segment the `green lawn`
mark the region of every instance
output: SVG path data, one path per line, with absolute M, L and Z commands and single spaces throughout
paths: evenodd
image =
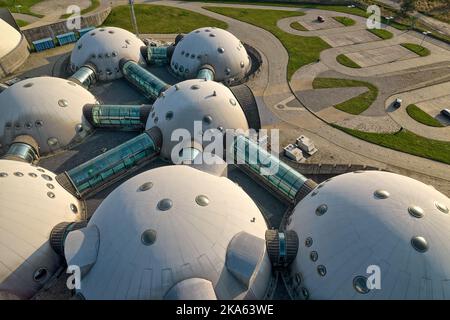
M 429 49 L 426 48 L 417 44 L 411 43 L 402 43 L 401 46 L 415 53 L 420 56 L 426 56 L 430 55 L 430 53 Z
M 253 1 L 219 0 L 204 0 L 200 2 L 211 3 L 221 3 L 240 4 L 259 5 L 283 7 L 309 8 L 333 11 L 337 12 L 346 13 L 358 16 L 365 17 L 369 16 L 366 11 L 358 7 L 350 8 L 344 5 L 333 5 L 311 4 L 304 4 L 288 2 Z M 402 17 L 391 10 L 386 10 L 387 7 L 382 4 L 378 3 L 382 9 L 382 13 L 381 22 L 385 24 L 389 23 L 390 26 L 399 30 L 406 30 L 413 29 L 419 32 L 427 31 L 427 27 L 416 21 L 413 28 L 411 27 L 412 23 L 411 19 Z M 433 31 L 429 36 L 450 44 L 450 36 L 449 36 Z M 395 20 L 388 21 L 384 18 L 386 16 L 395 16 Z M 186 0 L 189 1 L 193 1 L 198 2 L 198 0 Z
M 8 8 L 11 12 L 18 13 L 28 14 L 31 15 L 38 17 L 42 17 L 44 16 L 36 13 L 33 13 L 30 9 L 33 5 L 42 1 L 44 0 L 19 0 L 21 1 L 13 0 L 0 0 L 0 7 L 4 7 Z M 20 5 L 22 6 L 19 8 L 15 6 Z
M 384 29 L 368 29 L 366 30 L 372 33 L 380 38 L 384 40 L 391 39 L 393 36 L 394 35 L 390 32 Z
M 310 31 L 306 28 L 300 23 L 296 21 L 290 24 L 290 27 L 296 30 L 303 31 Z
M 91 0 L 91 5 L 88 7 L 82 10 L 81 11 L 81 15 L 83 15 L 92 11 L 96 9 L 100 6 L 100 1 L 98 0 Z M 63 19 L 67 18 L 71 16 L 71 14 L 65 14 L 60 17 Z
M 403 128 L 395 133 L 380 133 L 366 132 L 342 127 L 333 124 L 331 125 L 351 135 L 366 141 L 392 149 L 418 156 L 445 163 L 450 165 L 450 142 L 429 139 L 415 134 Z
M 347 17 L 337 16 L 332 18 L 340 23 L 345 26 L 351 26 L 355 25 L 356 21 L 352 19 Z
M 226 29 L 229 26 L 224 22 L 190 11 L 173 7 L 156 5 L 136 4 L 134 5 L 139 31 L 141 33 L 186 33 L 198 28 L 208 26 Z M 113 9 L 104 23 L 105 26 L 114 26 L 126 29 L 133 32 L 130 16 L 130 10 L 128 5 L 124 5 L 113 8 Z
M 411 104 L 406 107 L 406 110 L 409 116 L 415 120 L 425 125 L 435 127 L 445 127 L 440 122 L 421 109 L 417 106 L 413 104 Z
M 221 7 L 205 7 L 205 9 L 246 22 L 265 29 L 275 35 L 280 41 L 286 49 L 289 55 L 289 59 L 287 69 L 287 76 L 289 81 L 294 72 L 303 66 L 318 61 L 322 50 L 330 48 L 328 44 L 319 37 L 307 37 L 290 34 L 283 31 L 277 27 L 277 21 L 284 18 L 304 15 L 303 12 L 284 11 L 278 10 L 254 9 L 233 8 Z
M 378 93 L 378 88 L 370 83 L 362 81 L 345 79 L 325 78 L 315 78 L 313 82 L 313 89 L 328 88 L 353 87 L 364 87 L 368 88 L 368 91 L 346 101 L 336 105 L 334 107 L 342 111 L 352 114 L 357 115 L 361 113 L 367 109 L 374 102 L 377 97 Z
M 359 65 L 344 54 L 341 54 L 337 56 L 336 59 L 339 63 L 345 66 L 352 68 L 362 68 Z
M 20 19 L 15 19 L 16 22 L 19 27 L 23 27 L 29 24 L 28 22 Z

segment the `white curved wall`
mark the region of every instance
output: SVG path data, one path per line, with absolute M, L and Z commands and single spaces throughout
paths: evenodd
M 288 228 L 296 231 L 300 240 L 300 248 L 296 259 L 292 266 L 293 278 L 301 279 L 296 288 L 302 298 L 302 290 L 306 289 L 311 299 L 449 299 L 450 253 L 448 246 L 450 231 L 450 199 L 430 186 L 408 177 L 386 172 L 368 171 L 339 175 L 321 184 L 296 206 Z M 361 276 L 367 278 L 374 272 L 366 269 L 371 266 L 378 266 L 380 270 L 381 288 L 364 293 L 357 292 L 354 282 Z M 416 237 L 423 237 L 429 246 L 424 253 L 415 249 Z M 422 218 L 412 215 L 418 211 L 422 212 Z M 384 193 L 386 198 L 377 196 L 376 191 Z
M 195 78 L 200 67 L 205 64 L 213 66 L 215 70 L 215 81 L 241 80 L 248 71 L 251 63 L 247 53 L 241 41 L 228 31 L 219 28 L 211 27 L 197 29 L 185 35 L 181 41 L 176 46 L 171 61 L 171 68 L 175 73 L 184 78 Z
M 47 281 L 60 265 L 60 259 L 49 245 L 48 241 L 51 230 L 57 224 L 65 221 L 69 222 L 79 219 L 82 208 L 82 204 L 55 181 L 55 174 L 45 169 L 22 162 L 7 160 L 0 160 L 0 290 L 6 290 L 22 298 L 30 298 Z M 46 270 L 43 277 L 37 280 L 33 277 L 39 269 Z
M 15 29 L 7 23 L 4 20 L 0 19 L 0 32 L 1 36 L 0 47 L 0 59 L 2 58 L 9 53 L 19 45 L 21 38 L 21 34 Z
M 77 125 L 83 123 L 82 109 L 85 104 L 97 102 L 96 98 L 86 89 L 68 80 L 51 77 L 38 77 L 24 80 L 17 83 L 0 93 L 0 110 L 2 115 L 0 119 L 0 143 L 5 146 L 11 143 L 18 134 L 30 135 L 38 142 L 41 154 L 45 154 L 59 149 L 66 146 L 75 138 L 85 133 L 77 131 Z M 85 127 L 85 131 L 89 128 Z
M 75 71 L 88 62 L 93 63 L 97 68 L 97 75 L 100 80 L 112 80 L 123 77 L 119 67 L 119 61 L 123 58 L 127 58 L 139 63 L 146 63 L 140 52 L 140 48 L 145 45 L 136 35 L 126 30 L 115 27 L 103 27 L 92 30 L 81 37 L 77 42 L 71 54 L 70 62 L 72 70 Z

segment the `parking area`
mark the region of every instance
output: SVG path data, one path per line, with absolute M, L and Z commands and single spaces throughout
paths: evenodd
M 440 114 L 440 111 L 445 108 L 450 109 L 450 94 L 448 94 L 448 95 L 425 101 L 418 103 L 415 104 L 425 112 L 439 121 L 443 124 L 449 127 L 450 123 L 450 119 Z
M 317 20 L 317 16 L 306 15 L 303 19 L 299 19 L 299 21 L 303 26 L 309 30 L 320 30 L 338 28 L 343 27 L 343 25 L 334 19 L 330 16 L 328 16 L 322 15 L 325 21 L 324 22 L 320 22 Z
M 362 67 L 367 67 L 384 64 L 391 63 L 397 61 L 406 60 L 418 57 L 416 54 L 400 45 L 394 45 L 390 46 L 382 47 L 381 48 L 348 53 L 345 55 Z
M 358 30 L 342 33 L 331 34 L 327 36 L 322 36 L 320 37 L 333 47 L 337 47 L 350 45 L 354 44 L 370 42 L 380 40 L 377 36 L 365 30 Z

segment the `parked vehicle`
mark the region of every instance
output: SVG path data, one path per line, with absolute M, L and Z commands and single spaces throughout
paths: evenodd
M 400 107 L 402 103 L 402 99 L 398 98 L 393 102 L 393 106 L 394 108 L 398 108 Z
M 441 116 L 442 115 L 450 120 L 450 110 L 446 108 L 446 109 L 441 110 L 440 114 L 441 112 Z
M 323 16 L 318 16 L 317 19 L 317 21 L 321 23 L 324 22 L 325 22 L 325 20 Z

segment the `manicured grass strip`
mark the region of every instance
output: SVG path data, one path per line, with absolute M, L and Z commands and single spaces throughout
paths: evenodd
M 415 53 L 420 56 L 426 56 L 430 55 L 430 53 L 429 49 L 426 48 L 417 44 L 411 43 L 402 43 L 401 46 Z
M 20 19 L 15 19 L 16 22 L 19 27 L 23 27 L 29 24 L 28 22 Z
M 362 68 L 358 64 L 345 55 L 343 54 L 341 54 L 337 56 L 336 59 L 339 63 L 345 66 L 352 68 Z
M 394 35 L 390 32 L 384 29 L 367 29 L 367 30 L 380 38 L 384 40 L 391 39 L 393 36 Z
M 8 8 L 11 12 L 17 13 L 21 13 L 30 15 L 41 18 L 43 15 L 35 13 L 31 11 L 31 7 L 36 4 L 44 0 L 23 0 L 19 1 L 13 0 L 0 0 L 0 7 L 4 7 Z M 20 7 L 16 6 L 20 5 Z
M 362 81 L 345 79 L 327 78 L 315 78 L 312 85 L 314 89 L 325 88 L 355 87 L 367 87 L 368 91 L 346 101 L 336 105 L 334 107 L 342 111 L 352 114 L 357 115 L 361 113 L 367 109 L 374 102 L 377 97 L 378 93 L 378 88 L 370 83 Z
M 83 15 L 92 11 L 96 9 L 100 6 L 100 1 L 98 0 L 91 0 L 91 5 L 88 7 L 82 10 L 81 9 L 80 15 Z M 65 14 L 60 17 L 63 19 L 70 17 L 73 14 Z
M 406 110 L 409 116 L 415 120 L 425 125 L 435 127 L 444 127 L 444 125 L 424 111 L 417 106 L 413 104 L 411 104 L 406 107 Z
M 351 26 L 355 25 L 356 21 L 352 19 L 347 17 L 337 16 L 332 18 L 337 21 L 343 25 L 346 26 Z
M 287 75 L 288 79 L 302 66 L 318 61 L 322 50 L 330 48 L 328 44 L 319 37 L 307 37 L 290 34 L 285 32 L 277 27 L 277 21 L 284 18 L 304 15 L 303 12 L 257 9 L 218 7 L 205 7 L 205 9 L 254 25 L 267 30 L 277 37 L 286 49 L 289 55 L 289 59 L 287 69 Z
M 430 139 L 417 135 L 403 128 L 395 133 L 379 133 L 367 132 L 341 127 L 332 123 L 331 125 L 351 135 L 366 141 L 382 146 L 399 151 L 425 158 L 445 163 L 450 165 L 450 142 Z
M 139 30 L 140 33 L 186 33 L 198 28 L 205 27 L 217 27 L 225 29 L 229 26 L 226 23 L 200 14 L 195 12 L 174 7 L 155 5 L 139 4 L 135 4 L 134 7 Z M 114 26 L 126 29 L 134 33 L 130 16 L 130 10 L 128 5 L 114 7 L 104 23 L 105 26 Z
M 310 31 L 306 28 L 300 23 L 296 21 L 295 21 L 290 24 L 290 27 L 296 30 L 303 31 Z

